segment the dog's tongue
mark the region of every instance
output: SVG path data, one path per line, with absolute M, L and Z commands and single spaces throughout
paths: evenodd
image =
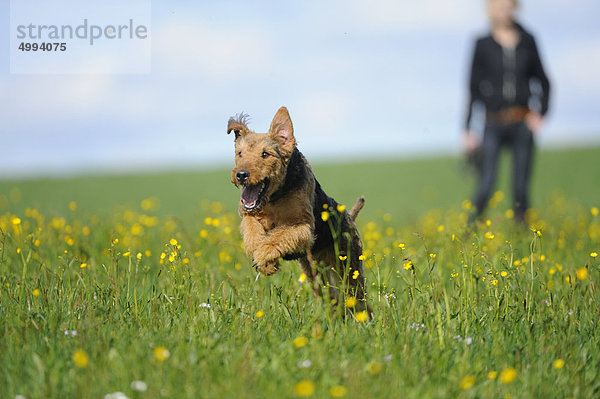
M 262 189 L 262 184 L 258 184 L 251 186 L 244 186 L 241 193 L 241 199 L 246 207 L 251 208 L 255 206 L 259 198 L 260 193 Z

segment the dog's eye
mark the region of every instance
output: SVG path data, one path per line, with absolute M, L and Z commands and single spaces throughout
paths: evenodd
M 262 156 L 263 159 L 269 157 L 270 155 L 269 153 L 265 151 L 266 152 L 263 152 L 261 156 Z
M 242 156 L 242 152 L 240 151 L 236 154 L 240 157 Z

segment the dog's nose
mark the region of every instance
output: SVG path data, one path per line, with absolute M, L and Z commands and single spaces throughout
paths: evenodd
M 236 178 L 240 184 L 241 184 L 245 183 L 248 179 L 250 175 L 250 172 L 245 170 L 241 170 L 236 173 Z

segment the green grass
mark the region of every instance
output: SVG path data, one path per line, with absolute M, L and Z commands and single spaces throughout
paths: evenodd
M 464 224 L 474 181 L 453 158 L 314 166 L 316 175 L 328 193 L 347 205 L 362 194 L 368 201 L 358 220 L 365 247 L 369 300 L 375 312 L 374 321 L 341 320 L 299 280 L 301 270 L 295 262 L 285 262 L 277 276 L 257 279 L 241 247 L 236 210 L 239 193 L 229 182 L 229 171 L 183 172 L 156 175 L 87 177 L 0 182 L 0 397 L 53 398 L 73 397 L 96 398 L 121 390 L 130 398 L 297 397 L 305 380 L 314 397 L 330 397 L 330 388 L 343 385 L 349 398 L 394 397 L 420 398 L 437 397 L 594 397 L 600 394 L 599 286 L 600 260 L 589 255 L 600 250 L 600 217 L 590 210 L 600 205 L 600 148 L 538 153 L 533 177 L 531 226 L 540 234 L 514 224 L 505 211 L 510 207 L 509 170 L 506 158 L 501 170 L 499 190 L 487 215 L 489 221 L 468 229 Z M 147 384 L 146 392 L 135 391 L 130 384 L 139 379 Z M 306 345 L 293 345 L 297 337 L 307 337 Z M 564 368 L 553 368 L 556 359 L 564 360 Z

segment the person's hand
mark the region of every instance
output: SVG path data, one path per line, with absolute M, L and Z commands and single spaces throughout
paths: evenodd
M 528 128 L 531 132 L 535 134 L 539 131 L 541 127 L 543 122 L 543 118 L 541 114 L 536 112 L 529 112 L 525 117 L 525 123 Z
M 469 130 L 466 130 L 463 134 L 462 140 L 462 144 L 463 150 L 465 153 L 469 153 L 475 149 L 480 145 L 480 141 L 474 133 Z

